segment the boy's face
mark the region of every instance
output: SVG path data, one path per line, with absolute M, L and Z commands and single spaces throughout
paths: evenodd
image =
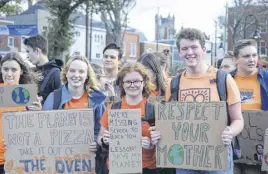
M 32 47 L 28 46 L 26 46 L 26 53 L 27 51 L 29 61 L 34 65 L 37 65 L 39 62 L 39 58 L 40 56 L 38 52 L 38 47 L 35 51 Z
M 187 67 L 196 67 L 201 64 L 205 55 L 205 48 L 202 48 L 200 43 L 199 40 L 193 40 L 185 39 L 181 39 L 180 44 L 180 48 L 179 53 L 180 57 L 184 60 Z

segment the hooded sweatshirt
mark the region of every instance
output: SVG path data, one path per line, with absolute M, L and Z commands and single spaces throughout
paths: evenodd
M 42 103 L 44 103 L 44 102 L 50 93 L 54 91 L 56 89 L 60 88 L 61 86 L 60 74 L 61 68 L 63 65 L 63 61 L 59 59 L 54 59 L 41 66 L 37 66 L 35 69 L 35 71 L 41 73 L 41 74 L 43 77 L 39 84 L 39 91 L 38 95 L 43 97 L 43 99 Z M 52 72 L 54 73 L 50 73 L 50 71 Z M 47 79 L 47 80 L 44 79 L 48 78 Z M 43 91 L 42 89 L 43 86 Z

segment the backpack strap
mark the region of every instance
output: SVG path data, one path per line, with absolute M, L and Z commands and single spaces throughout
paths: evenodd
M 112 103 L 111 109 L 121 109 L 121 107 L 122 101 L 120 101 Z
M 220 100 L 221 101 L 227 101 L 227 88 L 226 83 L 227 77 L 227 73 L 221 70 L 218 70 L 217 73 L 216 77 L 217 87 L 218 92 Z
M 178 74 L 176 77 L 172 78 L 170 87 L 171 89 L 170 88 L 171 94 L 171 96 L 169 100 L 170 102 L 172 98 L 174 101 L 178 101 L 178 96 L 179 88 L 180 84 L 181 74 Z
M 47 85 L 52 75 L 57 71 L 59 71 L 59 68 L 54 67 L 51 69 L 50 70 L 46 76 L 45 77 L 41 85 L 40 90 L 42 92 L 43 92 Z
M 54 90 L 53 94 L 54 92 L 53 110 L 55 110 L 59 109 L 60 104 L 62 95 L 62 86 L 61 88 Z
M 155 124 L 155 119 L 154 104 L 152 103 L 147 101 L 146 103 L 145 110 L 145 117 L 141 119 L 143 120 L 141 121 L 146 121 L 151 125 L 149 126 L 154 126 Z

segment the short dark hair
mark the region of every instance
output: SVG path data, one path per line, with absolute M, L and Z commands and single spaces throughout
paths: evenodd
M 120 48 L 121 47 L 119 47 L 114 43 L 110 43 L 112 44 L 109 44 L 104 48 L 103 53 L 104 54 L 106 50 L 111 49 L 117 50 L 118 52 L 118 59 L 120 60 L 122 57 L 122 52 Z
M 35 35 L 37 36 L 33 36 L 25 39 L 24 41 L 24 45 L 28 46 L 34 49 L 35 50 L 37 48 L 41 49 L 42 53 L 45 55 L 47 55 L 48 51 L 48 44 L 46 39 L 40 35 Z
M 249 46 L 253 46 L 257 48 L 257 42 L 255 40 L 251 39 L 242 39 L 235 43 L 234 48 L 234 52 L 233 50 L 234 57 L 238 58 L 240 50 L 244 48 L 245 47 Z
M 255 144 L 256 151 L 259 145 L 260 146 L 263 148 L 265 147 L 261 144 L 257 144 L 256 146 Z
M 179 34 L 178 34 L 176 43 L 179 51 L 180 49 L 180 42 L 182 39 L 195 40 L 199 40 L 199 42 L 202 48 L 205 48 L 205 37 L 204 32 L 203 34 L 200 30 L 193 28 L 187 28 L 180 30 Z

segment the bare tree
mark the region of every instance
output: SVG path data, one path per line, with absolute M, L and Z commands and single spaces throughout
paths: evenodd
M 233 44 L 234 43 L 238 40 L 243 38 L 246 36 L 247 38 L 247 34 L 243 31 L 251 30 L 255 30 L 254 27 L 260 27 L 260 25 L 259 21 L 260 21 L 265 17 L 267 17 L 268 12 L 267 3 L 268 5 L 267 0 L 261 0 L 257 1 L 251 0 L 234 0 L 234 7 L 229 8 L 228 12 L 229 14 L 228 16 L 232 18 L 227 24 L 227 28 L 229 29 L 232 39 Z
M 102 4 L 98 3 L 100 4 L 101 14 L 101 18 L 105 25 L 107 31 L 108 37 L 112 38 L 113 42 L 119 45 L 122 45 L 122 40 L 124 36 L 122 34 L 122 29 L 127 27 L 128 15 L 130 11 L 134 8 L 136 4 L 136 0 L 106 0 Z

